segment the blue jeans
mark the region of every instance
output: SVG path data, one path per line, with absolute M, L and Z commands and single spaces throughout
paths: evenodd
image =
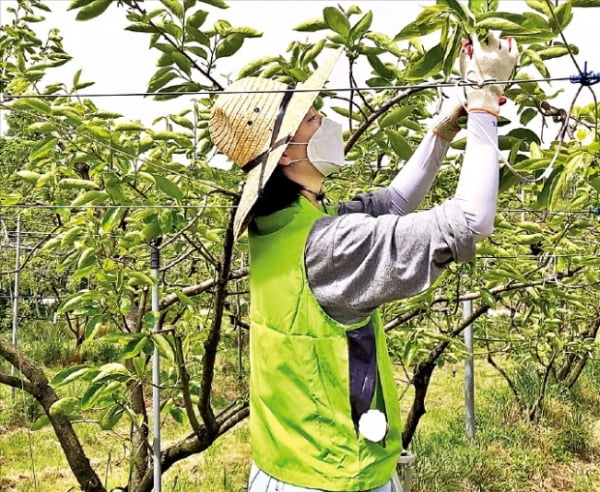
M 296 486 L 279 481 L 262 471 L 253 463 L 249 477 L 248 492 L 327 492 L 317 489 L 310 489 Z M 401 490 L 394 485 L 394 479 L 389 481 L 389 482 L 382 486 L 365 492 L 401 492 Z

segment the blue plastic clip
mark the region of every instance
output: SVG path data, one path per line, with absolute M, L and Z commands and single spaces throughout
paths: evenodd
M 587 71 L 587 61 L 585 61 L 583 70 L 581 74 L 574 75 L 570 76 L 570 81 L 573 83 L 578 83 L 585 86 L 590 86 L 599 82 L 600 82 L 600 72 Z

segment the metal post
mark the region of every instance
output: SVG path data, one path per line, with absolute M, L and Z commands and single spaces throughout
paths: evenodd
M 469 440 L 473 442 L 475 435 L 475 414 L 474 391 L 474 372 L 473 349 L 473 340 L 472 325 L 470 324 L 464 329 L 464 341 L 468 355 L 465 364 L 465 397 L 466 419 L 466 433 Z M 472 300 L 465 300 L 463 303 L 463 319 L 468 319 L 472 313 Z
M 160 460 L 161 450 L 160 407 L 160 362 L 158 349 L 155 343 L 153 354 L 152 363 L 152 377 L 153 389 L 152 393 L 153 409 L 153 449 L 154 451 L 153 462 L 154 492 L 161 492 L 162 487 L 161 478 L 161 464 Z M 154 333 L 160 330 L 159 318 L 159 281 L 160 253 L 159 246 L 161 242 L 161 238 L 155 238 L 151 244 L 151 273 L 154 283 L 152 290 L 152 309 L 156 317 L 154 328 Z
M 398 462 L 398 474 L 393 477 L 393 485 L 392 490 L 395 490 L 399 492 L 411 492 L 413 475 L 415 464 L 415 455 L 409 451 L 404 450 L 401 455 Z
M 20 268 L 21 227 L 21 223 L 20 216 L 17 216 L 16 223 L 16 236 L 15 259 L 14 286 L 13 293 L 12 329 L 12 344 L 16 347 L 18 343 L 18 318 L 19 310 L 18 312 L 19 292 Z M 11 399 L 14 400 L 15 396 L 15 388 L 11 387 Z M 11 365 L 11 376 L 15 376 L 15 369 L 14 365 Z

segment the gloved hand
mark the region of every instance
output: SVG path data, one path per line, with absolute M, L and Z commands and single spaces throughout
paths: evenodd
M 465 41 L 460 56 L 460 69 L 463 80 L 478 82 L 493 79 L 499 81 L 507 80 L 516 64 L 518 57 L 518 48 L 514 39 L 509 37 L 505 40 L 497 40 L 493 34 L 489 33 L 487 37 L 481 42 L 473 35 L 469 41 Z M 499 100 L 504 90 L 504 85 L 491 84 L 480 87 L 466 87 L 467 101 L 467 107 L 469 111 L 482 110 L 499 116 Z
M 460 129 L 458 122 L 459 118 L 466 115 L 467 113 L 463 105 L 457 102 L 454 106 L 441 112 L 433 121 L 430 128 L 436 135 L 448 142 L 452 142 L 452 141 Z

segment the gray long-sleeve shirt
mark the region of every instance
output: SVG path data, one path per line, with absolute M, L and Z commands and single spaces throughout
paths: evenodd
M 455 198 L 425 212 L 411 213 L 428 191 L 447 148 L 448 144 L 432 133 L 428 134 L 410 159 L 389 187 L 370 194 L 363 194 L 338 206 L 338 216 L 320 219 L 312 229 L 305 248 L 305 262 L 309 284 L 321 307 L 334 319 L 347 324 L 359 322 L 369 316 L 374 309 L 386 302 L 415 295 L 428 288 L 450 262 L 470 261 L 475 255 L 475 242 L 489 235 L 492 230 L 498 184 L 496 118 L 486 113 L 471 112 L 469 116 L 467 147 L 463 166 Z
M 472 232 L 469 228 L 463 211 L 456 201 L 450 200 L 429 210 L 402 216 L 390 214 L 390 194 L 387 188 L 373 193 L 360 195 L 350 202 L 344 202 L 338 205 L 338 217 L 327 217 L 317 221 L 310 233 L 305 249 L 305 261 L 309 284 L 321 307 L 334 319 L 347 324 L 359 322 L 369 316 L 374 309 L 386 302 L 411 296 L 423 291 L 438 277 L 444 267 L 453 261 L 467 261 L 475 256 L 475 240 Z

